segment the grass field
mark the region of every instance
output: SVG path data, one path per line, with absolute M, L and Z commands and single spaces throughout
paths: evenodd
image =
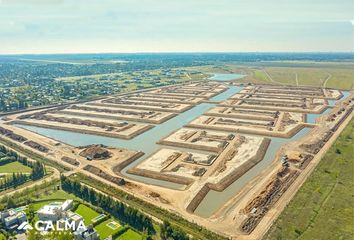
M 125 233 L 121 235 L 117 238 L 114 240 L 141 240 L 142 238 L 140 234 L 130 229 L 125 232 Z
M 317 68 L 303 68 L 295 67 L 291 68 L 287 67 L 267 67 L 262 70 L 255 70 L 254 77 L 258 80 L 264 82 L 274 83 L 279 83 L 289 85 L 299 85 L 308 86 L 327 87 L 334 88 L 345 89 L 349 90 L 353 88 L 354 84 L 354 74 L 353 70 L 349 69 Z M 266 75 L 267 72 L 271 79 Z
M 316 239 L 320 240 L 331 239 L 353 239 L 354 233 L 354 210 L 353 206 L 354 186 L 354 171 L 353 150 L 354 128 L 354 119 L 352 119 L 335 143 L 323 158 L 312 174 L 279 217 L 263 239 L 294 239 L 311 240 Z
M 43 200 L 43 201 L 35 203 L 32 204 L 32 207 L 34 211 L 40 210 L 39 209 L 43 206 L 55 201 L 63 201 L 71 199 L 73 200 L 77 200 L 78 198 L 71 194 L 66 193 L 65 191 L 59 190 L 52 193 L 47 194 L 49 195 L 42 194 L 38 200 Z
M 31 168 L 24 165 L 16 161 L 14 162 L 13 162 L 6 164 L 2 166 L 0 166 L 0 173 L 31 173 Z
M 266 83 L 277 84 L 321 87 L 336 88 L 336 89 L 349 90 L 354 87 L 354 62 L 317 62 L 295 61 L 285 61 L 283 62 L 279 61 L 277 62 L 258 62 L 227 64 L 223 64 L 219 66 L 209 66 L 194 67 L 193 69 L 205 72 L 226 73 L 238 73 L 247 75 L 246 77 L 236 81 L 246 83 L 250 82 L 255 83 Z
M 70 199 L 74 200 L 78 200 L 80 199 L 75 196 L 76 195 L 70 194 L 62 190 L 58 190 L 53 192 L 48 195 L 45 195 L 41 196 L 42 201 L 43 200 L 58 199 L 68 200 Z
M 76 213 L 80 215 L 84 218 L 85 225 L 91 224 L 92 222 L 91 220 L 101 214 L 99 213 L 87 206 L 83 204 L 80 204 L 75 212 Z
M 106 225 L 114 220 L 114 219 L 111 218 L 103 222 L 95 227 L 96 230 L 99 234 L 101 239 L 104 239 L 113 234 L 117 232 L 120 228 L 114 230 Z

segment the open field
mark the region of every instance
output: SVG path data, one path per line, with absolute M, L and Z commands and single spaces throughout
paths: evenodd
M 334 88 L 338 89 L 349 90 L 354 87 L 354 74 L 353 70 L 354 66 L 354 62 L 322 62 L 300 61 L 270 61 L 266 62 L 261 62 L 239 63 L 231 64 L 227 63 L 217 66 L 209 65 L 211 66 L 192 67 L 191 69 L 208 72 L 217 73 L 235 73 L 247 75 L 246 77 L 236 81 L 239 82 L 247 83 L 249 82 L 258 84 L 263 83 L 282 85 L 304 86 L 323 87 Z
M 278 204 L 285 204 L 292 198 L 287 195 L 301 186 L 301 182 L 316 163 L 348 117 L 352 116 L 353 96 L 336 89 L 266 85 L 240 86 L 232 82 L 204 81 L 112 96 L 89 102 L 8 115 L 0 125 L 2 138 L 71 168 L 70 172 L 65 174 L 107 194 L 122 193 L 119 199 L 134 207 L 139 207 L 160 221 L 165 219 L 160 209 L 173 213 L 217 233 L 221 238 L 226 237 L 233 239 L 259 239 L 282 209 Z M 211 233 L 198 233 L 198 228 L 188 227 L 186 222 L 179 223 L 176 219 L 173 224 L 189 231 L 195 236 L 203 238 Z M 133 128 L 147 125 L 152 127 L 134 135 Z M 85 220 L 94 218 L 89 210 L 82 210 Z M 50 135 L 46 135 L 46 129 L 56 129 Z M 65 142 L 68 132 L 74 140 Z M 96 144 L 104 141 L 107 145 Z M 315 119 L 310 124 L 308 118 Z M 27 128 L 33 125 L 40 128 Z M 133 200 L 125 195 L 134 196 Z M 152 206 L 144 207 L 148 202 Z
M 76 213 L 83 217 L 84 221 L 86 225 L 92 224 L 92 219 L 93 219 L 101 214 L 83 204 L 80 204 L 76 210 L 75 209 L 75 213 Z
M 111 218 L 101 223 L 95 227 L 95 228 L 100 235 L 101 239 L 104 239 L 111 235 L 115 233 L 120 229 L 114 229 L 110 228 L 107 224 L 108 224 L 114 220 L 114 219 Z
M 354 167 L 352 159 L 353 155 L 354 119 L 351 121 L 333 145 L 329 150 L 311 175 L 279 217 L 267 234 L 263 239 L 350 239 L 353 235 L 353 219 L 354 211 L 352 205 L 352 199 L 354 186 L 353 171 Z
M 125 233 L 121 235 L 117 238 L 114 240 L 139 240 L 141 239 L 141 235 L 140 235 L 134 231 L 130 229 L 125 232 Z
M 341 68 L 337 65 L 333 66 L 333 68 L 311 67 L 297 67 L 296 65 L 293 67 L 265 67 L 261 70 L 254 70 L 253 75 L 249 78 L 253 78 L 256 81 L 266 82 L 271 83 L 292 85 L 299 86 L 303 86 L 326 87 L 331 88 L 344 89 L 349 90 L 353 88 L 354 84 L 354 74 L 352 69 L 345 68 Z
M 10 163 L 0 166 L 0 173 L 8 173 L 6 174 L 13 173 L 30 173 L 32 169 L 31 168 L 20 163 L 16 161 L 11 163 Z

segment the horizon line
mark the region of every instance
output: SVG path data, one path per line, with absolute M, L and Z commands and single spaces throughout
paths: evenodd
M 299 54 L 303 53 L 322 54 L 354 54 L 354 51 L 139 51 L 133 52 L 134 51 L 130 52 L 61 52 L 39 53 L 0 53 L 0 56 L 16 56 L 27 55 L 66 55 L 83 54 L 81 55 L 90 54 L 214 54 L 219 54 L 217 53 L 224 54 L 234 54 L 238 53 L 249 54 L 262 53 L 260 54 L 278 53 Z

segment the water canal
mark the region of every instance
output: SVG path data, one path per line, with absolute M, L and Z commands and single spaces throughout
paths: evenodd
M 121 172 L 128 177 L 148 184 L 157 185 L 174 189 L 185 189 L 184 185 L 128 174 L 126 171 L 145 159 L 151 154 L 164 146 L 156 144 L 157 141 L 169 135 L 176 130 L 182 127 L 214 106 L 216 104 L 208 103 L 201 103 L 192 108 L 165 122 L 156 126 L 150 130 L 130 140 L 119 139 L 93 135 L 76 133 L 67 131 L 50 129 L 40 127 L 21 125 L 16 125 L 18 126 L 65 143 L 75 146 L 80 146 L 94 144 L 103 144 L 108 146 L 132 149 L 145 152 L 145 155 L 128 166 Z M 274 158 L 276 153 L 281 146 L 291 141 L 299 139 L 306 135 L 311 130 L 308 128 L 304 128 L 294 136 L 288 139 L 282 138 L 273 138 L 263 160 L 242 176 L 222 192 L 210 191 L 196 210 L 196 214 L 205 217 L 209 216 L 236 194 L 244 186 L 262 171 L 265 167 L 269 165 Z M 242 87 L 234 86 L 229 86 L 228 90 L 210 99 L 212 101 L 222 101 L 230 97 L 236 93 L 242 90 Z M 308 118 L 308 122 L 314 122 L 317 117 L 328 112 L 328 109 L 321 114 L 309 114 Z M 178 149 L 187 150 L 182 148 L 175 148 Z M 195 152 L 203 152 L 199 151 L 192 150 Z

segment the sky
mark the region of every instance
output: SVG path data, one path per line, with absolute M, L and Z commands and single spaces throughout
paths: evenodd
M 0 0 L 0 54 L 45 53 L 88 53 L 111 52 L 283 52 L 354 52 L 354 0 L 348 0 Z

